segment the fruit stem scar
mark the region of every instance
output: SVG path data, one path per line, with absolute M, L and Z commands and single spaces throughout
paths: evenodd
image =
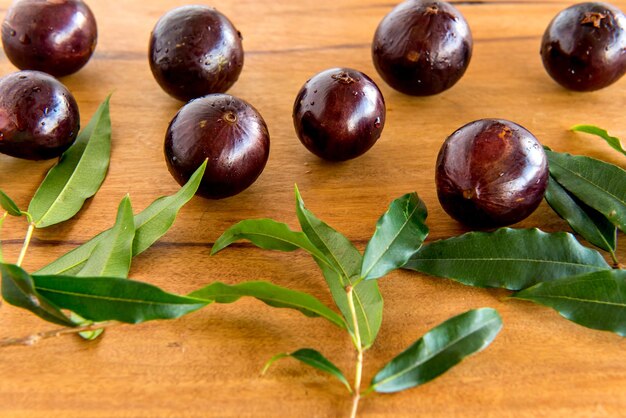
M 507 139 L 507 136 L 510 136 L 512 132 L 510 128 L 508 127 L 504 127 L 498 136 L 501 140 L 503 140 Z
M 464 199 L 470 199 L 474 197 L 475 195 L 474 191 L 470 189 L 465 189 L 467 190 L 463 190 L 462 194 Z
M 407 60 L 411 61 L 412 62 L 416 62 L 419 60 L 420 54 L 418 51 L 412 50 L 408 52 L 406 56 Z
M 426 8 L 426 14 L 429 15 L 434 15 L 438 14 L 439 10 L 437 6 L 436 5 L 432 5 Z
M 596 28 L 600 28 L 601 22 L 601 20 L 607 17 L 607 15 L 602 13 L 596 12 L 586 12 L 580 22 L 581 25 L 591 24 Z
M 237 122 L 237 116 L 231 111 L 229 111 L 224 114 L 223 118 L 226 122 L 233 123 Z
M 355 82 L 356 80 L 349 75 L 345 72 L 339 72 L 341 73 L 334 74 L 330 77 L 333 79 L 343 84 L 350 84 Z

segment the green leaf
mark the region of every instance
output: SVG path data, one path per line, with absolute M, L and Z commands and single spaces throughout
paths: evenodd
M 166 232 L 172 225 L 180 208 L 186 204 L 194 195 L 201 181 L 206 165 L 206 160 L 190 178 L 188 182 L 175 194 L 157 199 L 141 212 L 134 216 L 135 232 L 133 243 L 133 256 L 136 256 L 148 248 Z M 99 243 L 110 239 L 111 229 L 104 231 L 82 245 L 72 250 L 36 272 L 36 274 L 43 274 L 50 275 L 54 274 L 75 275 L 81 270 Z
M 376 231 L 366 247 L 360 274 L 362 278 L 366 280 L 377 279 L 398 268 L 402 267 L 421 246 L 429 231 L 425 223 L 427 215 L 427 209 L 416 193 L 409 193 L 393 201 L 388 210 L 377 222 Z
M 609 135 L 607 131 L 598 127 L 591 125 L 576 125 L 571 128 L 572 131 L 578 132 L 582 132 L 592 134 L 597 136 L 605 140 L 611 147 L 626 156 L 626 151 L 622 146 L 619 138 L 615 137 Z
M 592 273 L 579 276 L 564 278 L 553 282 L 541 283 L 512 295 L 513 298 L 529 300 L 555 309 L 561 315 L 569 320 L 589 328 L 611 331 L 626 337 L 626 271 L 618 269 Z
M 296 309 L 305 315 L 311 317 L 322 317 L 341 328 L 346 328 L 344 321 L 340 316 L 314 297 L 308 294 L 296 291 L 275 285 L 271 283 L 260 281 L 243 282 L 236 285 L 228 285 L 220 282 L 216 282 L 193 292 L 188 296 L 196 298 L 204 299 L 218 303 L 231 303 L 236 301 L 245 296 L 253 297 L 272 307 Z
M 581 202 L 573 196 L 571 196 L 551 175 L 545 195 L 545 198 L 548 203 L 559 216 L 566 220 L 572 229 L 592 244 L 606 251 L 614 252 L 616 247 L 616 227 L 601 214 L 594 209 Z
M 238 240 L 245 239 L 257 246 L 264 249 L 284 251 L 293 251 L 297 249 L 303 249 L 315 257 L 326 260 L 325 256 L 312 244 L 303 232 L 295 231 L 291 230 L 286 224 L 275 221 L 271 219 L 252 219 L 242 221 L 232 226 L 223 233 L 216 241 L 212 248 L 211 254 L 215 254 Z
M 25 271 L 16 265 L 0 263 L 0 271 L 2 278 L 2 296 L 6 302 L 12 305 L 26 309 L 32 312 L 44 320 L 57 324 L 68 326 L 76 326 L 66 315 L 64 315 L 56 305 L 38 292 L 35 288 L 32 277 Z
M 60 308 L 71 310 L 86 319 L 97 322 L 111 320 L 115 320 L 128 323 L 138 323 L 150 320 L 177 318 L 207 305 L 210 301 L 203 300 L 167 293 L 155 286 L 145 283 L 122 278 L 106 277 L 83 277 L 48 275 L 32 275 L 36 290 L 43 296 Z
M 111 125 L 109 113 L 109 96 L 100 106 L 87 126 L 79 135 L 74 144 L 62 154 L 57 164 L 50 170 L 31 201 L 28 211 L 32 216 L 37 228 L 44 228 L 62 222 L 74 216 L 82 207 L 85 200 L 91 197 L 97 192 L 105 177 L 109 166 L 111 142 Z
M 133 244 L 133 257 L 148 249 L 155 242 L 166 233 L 173 224 L 179 211 L 195 194 L 200 184 L 208 162 L 205 160 L 189 179 L 185 185 L 175 194 L 157 199 L 144 210 L 135 216 L 135 226 L 136 232 Z
M 321 268 L 335 302 L 346 320 L 349 331 L 354 332 L 353 321 L 346 294 L 346 286 L 355 284 L 359 279 L 362 262 L 362 256 L 347 238 L 317 218 L 306 208 L 298 190 L 296 186 L 297 215 L 303 231 L 312 243 L 324 254 L 327 264 L 316 258 L 316 261 Z M 361 342 L 364 348 L 370 347 L 374 342 L 382 321 L 383 300 L 376 281 L 363 281 L 354 287 L 353 292 Z
M 18 216 L 16 217 L 22 216 L 22 212 L 16 204 L 7 194 L 0 190 L 0 205 L 9 215 L 14 216 Z
M 469 311 L 449 319 L 428 332 L 421 338 L 383 367 L 375 376 L 368 391 L 374 390 L 381 393 L 390 393 L 397 392 L 423 384 L 439 376 L 457 364 L 466 357 L 484 349 L 492 342 L 501 329 L 502 325 L 501 318 L 495 310 L 490 308 L 482 308 Z
M 626 171 L 619 167 L 593 158 L 582 156 L 573 156 L 569 154 L 546 151 L 549 160 L 550 174 L 569 192 L 591 207 L 601 213 L 622 231 L 626 231 L 626 179 Z
M 308 348 L 304 348 L 291 353 L 281 353 L 274 356 L 267 362 L 263 369 L 262 374 L 265 374 L 271 365 L 278 360 L 289 357 L 293 358 L 305 364 L 327 373 L 335 377 L 347 388 L 350 393 L 352 393 L 352 388 L 344 375 L 337 366 L 336 366 L 316 350 Z
M 110 230 L 105 239 L 101 239 L 82 269 L 76 274 L 80 276 L 104 276 L 126 278 L 130 269 L 132 254 L 132 246 L 135 233 L 135 229 L 131 204 L 128 195 L 122 199 L 118 209 L 115 225 Z
M 546 233 L 536 229 L 520 229 L 502 228 L 492 232 L 472 232 L 456 237 L 437 241 L 425 246 L 413 256 L 405 268 L 414 270 L 440 277 L 449 278 L 468 285 L 483 287 L 499 287 L 514 290 L 525 288 L 539 282 L 555 280 L 559 278 L 591 272 L 610 269 L 609 265 L 597 251 L 584 247 L 569 233 Z

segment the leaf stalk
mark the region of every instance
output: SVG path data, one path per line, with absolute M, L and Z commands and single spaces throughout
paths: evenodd
M 35 223 L 31 221 L 33 220 L 29 218 L 29 223 L 25 239 L 16 263 L 17 266 L 21 266 L 29 246 L 30 242 L 32 238 L 33 232 L 35 228 Z

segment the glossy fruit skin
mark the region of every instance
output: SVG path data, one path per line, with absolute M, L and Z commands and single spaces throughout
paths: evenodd
M 429 0 L 407 0 L 394 8 L 380 23 L 375 33 L 372 45 L 372 54 L 374 66 L 382 78 L 393 88 L 407 95 L 424 96 L 437 94 L 451 87 L 463 76 L 470 62 L 473 46 L 471 31 L 465 19 L 458 10 L 446 2 Z
M 170 123 L 166 134 L 164 150 L 169 171 L 179 184 L 183 185 L 204 160 L 208 158 L 208 164 L 199 188 L 197 194 L 210 199 L 219 199 L 235 195 L 247 188 L 256 180 L 263 170 L 269 157 L 270 140 L 267 126 L 258 111 L 245 101 L 226 94 L 212 94 L 191 101 L 181 108 Z
M 74 98 L 64 85 L 50 75 L 36 71 L 26 70 L 10 74 L 0 79 L 0 153 L 23 159 L 36 160 L 50 159 L 61 155 L 75 140 L 79 131 L 80 120 L 78 107 Z
M 540 52 L 545 69 L 551 77 L 565 88 L 576 91 L 593 91 L 609 86 L 623 76 L 626 71 L 626 17 L 618 8 L 606 3 L 580 3 L 561 11 L 550 23 L 543 36 Z
M 542 146 L 532 134 L 521 126 L 507 120 L 489 119 L 481 119 L 470 123 L 460 128 L 446 139 L 439 152 L 436 167 L 436 182 L 438 197 L 443 208 L 449 215 L 468 226 L 489 228 L 513 224 L 524 219 L 532 213 L 541 202 L 547 186 L 549 174 L 547 158 Z
M 39 70 L 58 77 L 75 73 L 89 61 L 97 45 L 97 26 L 95 18 L 88 6 L 81 0 L 18 0 L 9 8 L 2 26 L 2 41 L 6 55 L 15 66 L 21 69 Z
M 366 75 L 359 71 L 347 68 L 332 68 L 319 73 L 305 83 L 296 97 L 293 110 L 293 121 L 298 138 L 309 151 L 324 159 L 334 161 L 342 161 L 358 157 L 371 148 L 381 135 L 385 122 L 386 110 L 383 95 L 373 81 Z
M 150 36 L 149 55 L 150 68 L 157 82 L 168 94 L 182 101 L 186 101 L 209 94 L 226 92 L 237 80 L 243 68 L 244 54 L 241 35 L 226 16 L 213 8 L 197 5 L 174 8 L 159 19 Z

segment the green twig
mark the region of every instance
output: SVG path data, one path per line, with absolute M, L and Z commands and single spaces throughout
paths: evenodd
M 82 326 L 61 328 L 49 331 L 41 332 L 24 337 L 16 338 L 7 338 L 0 340 L 0 348 L 3 348 L 11 346 L 32 346 L 41 340 L 66 335 L 106 328 L 122 324 L 122 322 L 115 321 L 107 321 L 87 324 Z
M 349 308 L 353 319 L 353 323 L 356 341 L 357 355 L 357 360 L 355 368 L 355 378 L 353 392 L 353 399 L 352 408 L 350 416 L 351 418 L 355 418 L 356 416 L 361 395 L 360 390 L 362 376 L 363 360 L 363 350 L 356 311 L 353 296 L 353 286 L 348 286 L 346 289 Z

